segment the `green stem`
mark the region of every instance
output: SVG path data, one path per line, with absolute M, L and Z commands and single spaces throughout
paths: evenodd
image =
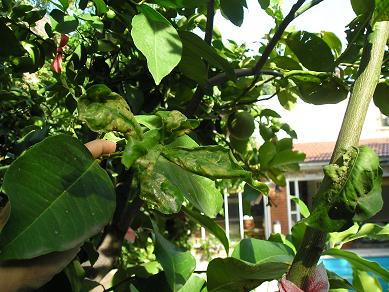
M 364 50 L 363 56 L 359 70 L 359 75 L 355 83 L 353 91 L 349 101 L 333 154 L 331 158 L 331 163 L 338 159 L 342 152 L 342 150 L 358 144 L 366 113 L 380 76 L 382 62 L 386 43 L 389 36 L 389 21 L 376 23 L 372 32 L 368 37 Z M 290 269 L 287 275 L 287 279 L 303 289 L 305 288 L 309 277 L 315 269 L 321 254 L 325 247 L 326 233 L 311 228 L 307 228 L 303 241 L 297 253 Z

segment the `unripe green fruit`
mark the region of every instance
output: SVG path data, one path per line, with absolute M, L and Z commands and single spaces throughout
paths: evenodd
M 254 118 L 250 113 L 245 111 L 240 111 L 242 112 L 237 112 L 230 115 L 227 122 L 228 129 L 231 136 L 236 139 L 241 140 L 245 140 L 249 138 L 251 136 L 255 129 Z
M 107 18 L 109 19 L 113 19 L 116 15 L 116 14 L 113 10 L 109 9 L 106 13 Z

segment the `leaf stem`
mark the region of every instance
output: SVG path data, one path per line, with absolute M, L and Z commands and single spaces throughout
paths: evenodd
M 342 150 L 358 144 L 362 128 L 368 107 L 379 79 L 385 48 L 389 35 L 389 21 L 377 22 L 369 35 L 366 41 L 359 71 L 359 75 L 355 83 L 346 111 L 333 154 L 331 158 L 331 163 L 337 160 L 342 153 Z M 291 267 L 287 275 L 287 279 L 304 289 L 307 283 L 309 277 L 316 268 L 317 263 L 325 246 L 325 242 L 327 233 L 323 232 L 307 227 L 301 246 L 298 250 Z

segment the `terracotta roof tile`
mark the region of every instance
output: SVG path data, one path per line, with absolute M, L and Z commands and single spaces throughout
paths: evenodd
M 309 143 L 295 144 L 293 149 L 304 152 L 306 156 L 305 162 L 320 162 L 329 161 L 331 157 L 335 144 L 335 142 L 319 142 L 315 143 Z M 360 140 L 360 145 L 367 145 L 371 147 L 380 157 L 380 158 L 389 157 L 389 138 L 383 138 L 379 139 Z

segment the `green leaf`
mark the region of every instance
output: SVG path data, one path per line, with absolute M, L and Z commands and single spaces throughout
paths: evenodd
M 273 233 L 269 235 L 268 241 L 273 242 L 280 243 L 287 246 L 292 250 L 295 255 L 296 253 L 296 249 L 292 242 L 287 239 L 286 236 L 280 233 Z
M 335 289 L 346 289 L 346 291 L 348 291 L 354 289 L 354 287 L 345 279 L 341 277 L 335 273 L 327 270 L 327 275 L 330 286 L 330 291 L 332 291 Z
M 292 261 L 293 257 L 293 251 L 288 247 L 282 243 L 272 242 L 264 240 L 255 239 L 251 238 L 247 238 L 240 241 L 238 245 L 235 248 L 231 256 L 231 257 L 235 258 L 254 264 L 261 262 L 266 262 L 278 256 L 284 256 L 285 258 L 289 258 L 290 262 Z
M 387 1 L 385 0 L 375 0 L 375 8 L 373 18 L 373 23 L 380 21 L 389 21 L 389 5 Z M 373 0 L 369 0 L 371 1 Z
M 157 86 L 165 76 L 169 74 L 180 61 L 182 52 L 182 44 L 177 32 L 167 19 L 149 6 L 142 4 L 141 9 L 142 13 L 133 17 L 131 35 L 137 48 L 144 54 L 147 60 L 147 64 Z
M 270 3 L 270 0 L 258 0 L 259 3 L 262 9 L 265 10 L 269 7 Z
M 200 224 L 204 227 L 218 239 L 220 240 L 224 247 L 228 256 L 229 252 L 229 242 L 224 231 L 222 227 L 213 220 L 210 218 L 206 216 L 201 214 L 195 210 L 192 210 L 188 208 L 184 207 L 183 206 L 183 211 L 194 221 Z
M 333 247 L 338 246 L 336 247 L 341 247 L 347 240 L 350 236 L 354 235 L 358 232 L 359 226 L 357 223 L 353 223 L 355 224 L 346 230 L 339 232 L 333 232 L 329 233 L 328 237 L 330 242 L 330 246 Z
M 322 198 L 317 207 L 312 213 L 310 217 L 306 219 L 306 223 L 312 227 L 330 232 L 342 230 L 346 225 L 351 226 L 352 221 L 363 221 L 374 215 L 381 210 L 383 203 L 381 193 L 382 170 L 379 164 L 379 159 L 376 153 L 370 148 L 366 146 L 351 147 L 333 164 L 328 165 L 323 168 L 326 175 L 326 179 L 319 190 L 318 197 Z
M 155 115 L 136 115 L 135 118 L 138 123 L 147 128 L 151 130 L 153 129 L 157 129 L 162 127 L 162 121 L 160 117 Z
M 352 9 L 353 9 L 356 15 L 369 13 L 374 10 L 375 4 L 375 0 L 351 0 Z
M 67 34 L 76 30 L 79 24 L 79 22 L 77 18 L 76 17 L 64 14 L 63 12 L 57 9 L 53 9 L 50 14 L 51 20 L 51 26 L 53 30 L 58 32 L 60 33 Z
M 251 178 L 251 173 L 242 169 L 237 163 L 237 162 L 230 152 L 230 150 L 222 147 L 223 146 L 202 146 L 194 148 L 186 148 L 182 147 L 168 148 L 163 150 L 163 154 L 165 158 L 186 170 L 199 175 L 213 179 L 224 178 L 242 178 L 244 179 Z
M 311 79 L 311 81 L 302 81 L 296 77 L 291 77 L 297 85 L 300 92 L 300 96 L 303 101 L 313 104 L 317 105 L 326 104 L 333 104 L 338 103 L 343 100 L 347 98 L 348 94 L 348 89 L 341 79 L 335 77 L 329 78 L 323 80 L 317 79 Z
M 236 77 L 234 71 L 232 67 L 227 60 L 220 56 L 214 48 L 208 45 L 205 41 L 195 34 L 191 32 L 185 31 L 180 31 L 179 35 L 188 54 L 197 57 L 201 57 L 205 59 L 208 63 L 224 71 L 227 75 L 230 80 L 234 80 Z
M 302 68 L 299 63 L 295 60 L 289 57 L 285 56 L 276 56 L 276 57 L 269 60 L 270 62 L 275 64 L 278 68 L 289 70 L 302 70 Z
M 286 41 L 289 47 L 297 57 L 301 63 L 304 67 L 310 70 L 317 71 L 332 72 L 334 69 L 334 57 L 329 46 L 326 43 L 326 42 L 316 35 L 305 31 L 297 31 L 289 34 Z
M 295 163 L 300 163 L 304 161 L 306 155 L 302 152 L 294 151 L 290 150 L 286 149 L 288 150 L 283 150 L 277 153 L 274 157 L 269 163 L 269 167 L 279 167 Z
M 162 157 L 160 157 L 155 167 L 174 185 L 182 192 L 186 199 L 198 209 L 206 215 L 213 218 L 218 214 L 223 204 L 223 199 L 221 194 L 215 186 L 213 181 L 204 177 L 193 174 L 184 170 L 180 167 L 168 161 Z
M 299 97 L 297 92 L 295 90 L 291 89 L 281 89 L 277 95 L 278 99 L 280 103 L 285 109 L 290 110 L 293 108 L 297 101 L 298 96 Z
M 69 7 L 69 3 L 68 0 L 59 0 L 59 1 L 61 4 L 64 10 L 65 10 Z
M 113 131 L 117 131 L 128 134 L 129 136 L 140 137 L 142 134 L 140 126 L 136 121 L 126 101 L 118 94 L 113 92 L 106 86 L 102 84 L 96 84 L 87 89 L 86 93 L 77 100 L 79 118 L 87 123 L 88 127 L 94 131 L 103 131 L 108 132 Z
M 353 271 L 353 286 L 356 291 L 360 291 L 379 292 L 383 291 L 383 290 L 378 280 L 374 277 L 370 276 L 367 272 L 359 270 L 354 268 Z
M 183 46 L 183 51 L 181 60 L 178 66 L 179 66 L 180 71 L 187 77 L 197 82 L 203 87 L 205 87 L 208 75 L 207 69 L 206 65 L 200 56 L 195 56 L 190 53 L 190 48 L 188 51 L 186 48 L 186 44 L 184 41 Z
M 189 278 L 194 270 L 196 265 L 196 261 L 189 251 L 184 252 L 179 249 L 170 242 L 163 237 L 162 235 L 155 231 L 155 254 L 157 259 L 163 268 L 164 272 L 169 285 L 173 292 L 177 291 L 185 285 L 185 283 Z
M 269 168 L 269 164 L 270 162 L 275 156 L 277 152 L 276 147 L 272 142 L 268 141 L 266 141 L 259 149 L 258 151 L 259 161 L 261 169 L 262 170 L 266 170 Z
M 92 0 L 94 3 L 98 14 L 103 14 L 107 12 L 108 10 L 108 8 L 104 1 L 105 0 Z
M 329 255 L 334 257 L 344 259 L 346 260 L 355 268 L 362 271 L 375 273 L 378 276 L 384 280 L 384 281 L 389 282 L 389 272 L 377 263 L 376 262 L 372 262 L 360 257 L 354 253 L 349 251 L 337 249 L 329 249 L 323 254 L 328 255 Z
M 48 138 L 29 149 L 13 163 L 6 173 L 2 187 L 10 200 L 12 208 L 10 219 L 0 235 L 0 259 L 22 259 L 31 258 L 54 251 L 62 251 L 70 249 L 78 245 L 99 231 L 110 220 L 115 208 L 116 196 L 110 179 L 106 173 L 98 164 L 86 148 L 77 140 L 64 134 Z
M 24 49 L 16 38 L 13 32 L 6 24 L 3 18 L 0 18 L 0 37 L 2 41 L 2 45 L 0 47 L 0 57 L 6 57 L 11 56 L 22 55 L 24 51 Z
M 122 156 L 121 162 L 127 169 L 131 167 L 138 158 L 145 155 L 155 146 L 159 143 L 160 139 L 160 134 L 159 130 L 156 129 L 146 132 L 142 140 L 137 140 L 130 137 L 127 143 Z
M 171 111 L 157 111 L 156 114 L 161 120 L 162 126 L 162 133 L 164 142 L 168 143 L 173 141 L 177 137 L 179 137 L 190 132 L 194 129 L 198 127 L 200 123 L 199 120 L 193 119 L 187 119 L 187 117 L 177 110 Z
M 214 259 L 209 263 L 207 271 L 207 287 L 209 292 L 220 292 L 243 291 L 249 291 L 259 285 L 263 282 L 281 278 L 284 273 L 286 273 L 292 260 L 292 257 L 279 256 L 257 264 L 253 264 L 236 258 L 218 258 Z
M 326 42 L 326 43 L 334 52 L 336 57 L 340 55 L 342 52 L 342 43 L 338 37 L 332 32 L 322 31 L 321 34 L 322 39 Z
M 304 202 L 300 199 L 299 198 L 294 196 L 290 196 L 292 201 L 296 203 L 299 207 L 299 210 L 302 216 L 305 218 L 309 217 L 310 213 L 309 209 L 308 208 Z
M 243 7 L 246 2 L 244 1 L 246 0 L 220 0 L 220 7 L 222 15 L 224 16 L 229 20 L 235 25 L 237 26 L 241 26 L 243 22 L 244 14 L 244 9 Z
M 373 98 L 374 102 L 374 103 L 380 110 L 384 115 L 389 116 L 389 83 L 385 82 L 383 82 L 378 84 L 375 90 Z
M 194 274 L 192 274 L 185 284 L 179 291 L 182 292 L 198 292 L 203 291 L 202 288 L 205 283 L 205 280 L 202 278 Z
M 163 156 L 170 161 L 184 169 L 195 174 L 210 178 L 213 180 L 221 178 L 228 179 L 234 179 L 239 178 L 245 181 L 261 192 L 266 193 L 268 192 L 268 188 L 266 184 L 259 182 L 253 180 L 251 172 L 243 170 L 238 164 L 229 149 L 219 146 L 200 146 L 202 147 L 191 148 L 179 147 L 163 149 L 162 152 Z
M 195 8 L 206 7 L 206 6 L 208 2 L 207 0 L 154 0 L 153 2 L 161 6 L 168 8 Z
M 65 273 L 67 278 L 71 285 L 72 289 L 73 292 L 82 292 L 82 284 L 83 280 L 85 277 L 85 272 L 83 268 L 78 260 L 73 260 L 64 270 Z

